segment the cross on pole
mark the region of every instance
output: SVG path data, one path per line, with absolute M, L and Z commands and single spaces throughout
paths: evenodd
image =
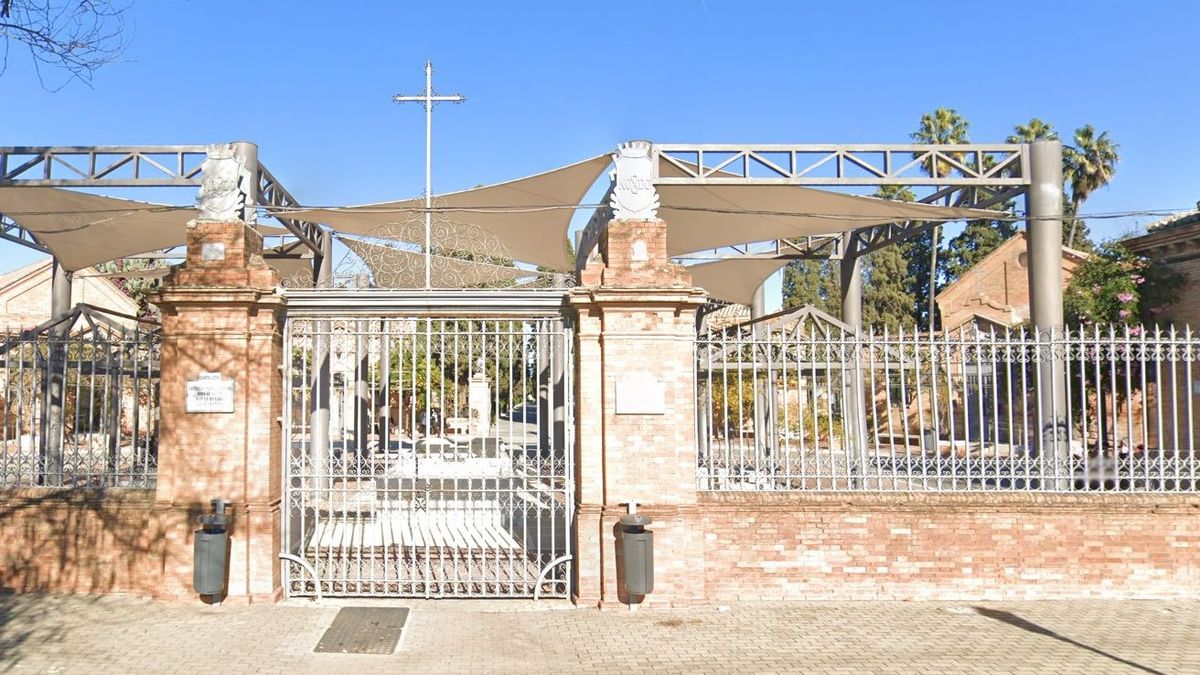
M 426 160 L 425 164 L 426 174 L 424 221 L 425 231 L 424 261 L 425 265 L 425 288 L 431 288 L 431 211 L 432 204 L 431 177 L 431 136 L 432 110 L 435 103 L 442 102 L 462 103 L 467 99 L 461 95 L 438 95 L 433 92 L 432 83 L 433 66 L 430 60 L 425 65 L 426 84 L 424 93 L 415 96 L 395 95 L 392 100 L 397 103 L 405 103 L 416 102 L 424 104 L 426 114 Z

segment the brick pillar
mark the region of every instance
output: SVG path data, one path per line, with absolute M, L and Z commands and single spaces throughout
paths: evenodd
M 192 532 L 197 529 L 195 516 L 208 511 L 211 498 L 227 499 L 233 511 L 228 598 L 242 601 L 274 600 L 281 594 L 277 555 L 280 548 L 280 425 L 282 385 L 278 368 L 282 357 L 281 323 L 284 300 L 274 293 L 280 279 L 262 260 L 262 236 L 241 222 L 190 221 L 187 228 L 187 262 L 167 276 L 156 302 L 162 313 L 163 329 L 160 396 L 161 419 L 156 507 L 172 524 L 168 530 L 162 596 L 197 598 L 192 588 Z M 188 412 L 187 384 L 204 378 L 233 382 L 232 412 L 198 412 L 196 395 Z
M 617 576 L 616 525 L 631 500 L 654 521 L 656 577 L 655 591 L 643 601 L 648 605 L 686 604 L 704 600 L 703 539 L 696 499 L 695 382 L 694 350 L 696 310 L 704 303 L 705 292 L 693 286 L 685 268 L 670 263 L 666 253 L 666 223 L 657 220 L 629 221 L 613 220 L 601 245 L 602 260 L 589 263 L 581 273 L 581 287 L 573 290 L 568 300 L 577 313 L 576 350 L 577 507 L 575 601 L 579 604 L 606 606 L 629 600 Z

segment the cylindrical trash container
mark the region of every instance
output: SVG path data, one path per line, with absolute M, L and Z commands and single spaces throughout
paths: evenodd
M 215 596 L 222 596 L 225 590 L 229 552 L 228 524 L 230 517 L 225 510 L 224 500 L 217 499 L 212 501 L 214 513 L 201 516 L 199 521 L 203 529 L 194 532 L 194 568 L 193 583 L 195 591 L 200 595 Z
M 619 520 L 622 554 L 622 563 L 623 581 L 626 589 L 631 596 L 645 596 L 652 592 L 654 587 L 653 542 L 653 533 L 644 528 L 651 523 L 651 519 L 641 514 L 633 513 L 624 516 Z
M 223 593 L 225 585 L 225 566 L 228 549 L 228 533 L 223 529 L 219 531 L 206 531 L 202 530 L 195 532 L 194 551 L 194 590 L 201 595 L 217 596 Z

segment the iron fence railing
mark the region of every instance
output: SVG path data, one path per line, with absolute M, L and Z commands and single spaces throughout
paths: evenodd
M 87 322 L 76 333 L 64 334 L 78 315 L 64 322 L 63 330 L 45 329 L 0 333 L 0 487 L 124 487 L 149 488 L 155 485 L 157 459 L 160 331 L 152 324 L 131 320 L 128 325 Z
M 794 323 L 750 323 L 700 334 L 697 345 L 698 481 L 703 490 L 1000 491 L 1008 490 L 1193 492 L 1200 490 L 1200 457 L 1197 452 L 1200 338 L 1187 330 L 1128 327 L 1094 327 L 1038 334 L 1023 330 L 966 328 L 934 335 L 891 330 L 861 335 L 832 323 L 798 321 Z

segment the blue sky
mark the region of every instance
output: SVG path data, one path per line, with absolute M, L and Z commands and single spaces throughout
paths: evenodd
M 0 83 L 0 145 L 206 143 L 245 138 L 259 143 L 261 160 L 305 203 L 346 204 L 413 196 L 423 189 L 423 121 L 420 106 L 391 104 L 390 95 L 421 90 L 423 61 L 434 60 L 436 89 L 469 97 L 463 106 L 441 106 L 435 114 L 434 191 L 447 191 L 537 172 L 609 150 L 624 139 L 645 138 L 666 142 L 906 142 L 922 113 L 939 106 L 953 107 L 970 120 L 972 141 L 1001 142 L 1013 125 L 1038 115 L 1066 133 L 1087 121 L 1111 133 L 1123 155 L 1114 183 L 1087 202 L 1085 213 L 1188 208 L 1200 198 L 1196 112 L 1200 107 L 1200 42 L 1195 39 L 1200 6 L 1186 2 L 878 2 L 749 2 L 701 1 L 346 3 L 290 1 L 138 0 L 129 16 L 133 33 L 124 61 L 99 70 L 91 88 L 76 82 L 53 94 L 40 88 L 26 56 L 14 48 Z M 1145 217 L 1091 223 L 1100 239 L 1119 235 L 1153 220 Z M 0 243 L 0 268 L 29 259 L 18 247 Z

